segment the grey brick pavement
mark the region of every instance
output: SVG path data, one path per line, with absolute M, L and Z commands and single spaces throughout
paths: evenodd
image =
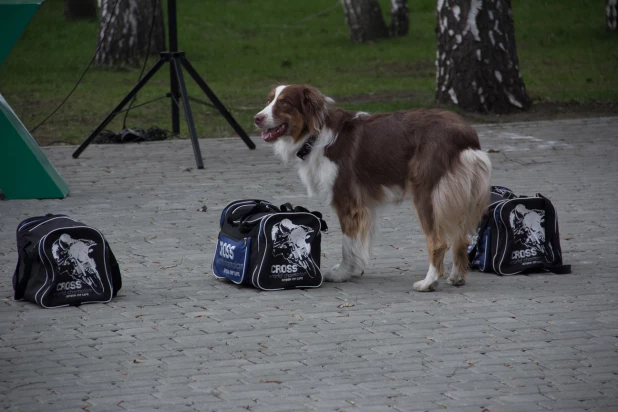
M 248 151 L 239 139 L 201 140 L 206 170 L 195 170 L 189 141 L 119 146 L 91 146 L 77 161 L 70 157 L 74 147 L 51 147 L 44 150 L 72 187 L 71 196 L 64 200 L 0 201 L 0 407 L 10 411 L 228 411 L 396 410 L 515 411 L 618 410 L 618 272 L 617 239 L 618 118 L 477 126 L 494 164 L 494 184 L 504 184 L 521 193 L 541 192 L 553 200 L 559 212 L 565 261 L 573 265 L 574 274 L 501 277 L 473 272 L 466 287 L 457 288 L 442 284 L 434 294 L 415 293 L 411 285 L 427 271 L 424 241 L 408 204 L 388 210 L 381 216 L 382 230 L 367 274 L 344 284 L 326 284 L 318 290 L 297 290 L 266 293 L 216 280 L 210 270 L 219 214 L 226 203 L 237 198 L 261 197 L 281 203 L 289 201 L 324 211 L 332 230 L 324 239 L 325 265 L 334 265 L 340 254 L 339 228 L 330 210 L 315 199 L 307 199 L 295 172 L 280 165 L 268 146 L 259 141 L 257 151 Z M 50 212 L 69 214 L 103 230 L 120 262 L 125 282 L 119 297 L 110 304 L 48 310 L 12 300 L 11 276 L 16 260 L 13 232 L 21 219 Z M 355 306 L 338 308 L 345 301 Z M 206 204 L 208 212 L 197 211 Z

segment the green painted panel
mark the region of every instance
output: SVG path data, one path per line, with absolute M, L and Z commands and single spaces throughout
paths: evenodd
M 46 157 L 38 145 L 2 96 L 0 94 L 0 189 L 7 199 L 25 199 L 64 198 L 69 192 L 69 187 Z
M 43 0 L 0 0 L 0 63 L 1 65 L 14 45 L 25 29 L 27 25 L 39 7 Z
M 69 192 L 69 187 L 49 161 L 33 138 L 0 93 L 0 189 L 7 199 L 64 198 Z M 43 0 L 0 0 L 0 64 L 4 61 L 11 49 L 22 33 Z

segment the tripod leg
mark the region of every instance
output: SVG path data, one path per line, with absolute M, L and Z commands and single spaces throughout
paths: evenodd
M 173 58 L 170 63 L 174 65 L 181 94 L 185 115 L 189 130 L 196 162 L 198 170 L 204 168 L 202 157 L 196 132 L 192 113 L 184 79 L 181 66 L 176 58 Z
M 182 56 L 181 60 L 182 64 L 194 80 L 200 87 L 227 121 L 250 149 L 255 149 L 255 145 L 245 132 L 215 95 L 186 58 Z
M 180 130 L 179 123 L 179 107 L 178 102 L 180 101 L 180 97 L 178 79 L 176 71 L 176 67 L 174 64 L 170 64 L 170 76 L 171 94 L 172 98 L 171 100 L 172 122 L 172 130 L 173 134 L 178 134 Z
M 160 59 L 146 74 L 126 96 L 121 102 L 103 121 L 90 135 L 87 139 L 85 139 L 72 156 L 74 158 L 78 158 L 79 156 L 96 137 L 114 118 L 118 113 L 139 91 L 159 69 L 164 64 L 165 60 Z

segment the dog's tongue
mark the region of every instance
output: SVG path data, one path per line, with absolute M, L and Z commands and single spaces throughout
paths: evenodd
M 263 140 L 267 142 L 271 142 L 274 141 L 285 133 L 286 129 L 286 124 L 282 124 L 274 128 L 268 129 L 262 132 L 262 136 Z

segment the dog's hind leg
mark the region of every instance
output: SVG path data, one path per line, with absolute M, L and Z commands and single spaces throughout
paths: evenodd
M 434 230 L 426 234 L 427 247 L 428 249 L 430 266 L 425 278 L 423 280 L 415 282 L 413 286 L 415 290 L 422 292 L 427 292 L 434 291 L 437 287 L 439 278 L 443 276 L 444 270 L 444 257 L 448 247 L 444 236 Z
M 453 242 L 453 265 L 451 273 L 446 282 L 454 286 L 463 286 L 466 282 L 469 263 L 468 259 L 467 250 L 469 243 L 467 236 L 462 232 Z
M 342 262 L 334 266 L 331 271 L 325 277 L 326 280 L 332 282 L 342 282 L 347 280 L 354 275 L 361 275 L 369 260 L 371 245 L 374 232 L 375 216 L 374 211 L 364 207 L 360 207 L 353 209 L 349 209 L 342 213 L 338 213 L 343 234 L 342 251 Z

